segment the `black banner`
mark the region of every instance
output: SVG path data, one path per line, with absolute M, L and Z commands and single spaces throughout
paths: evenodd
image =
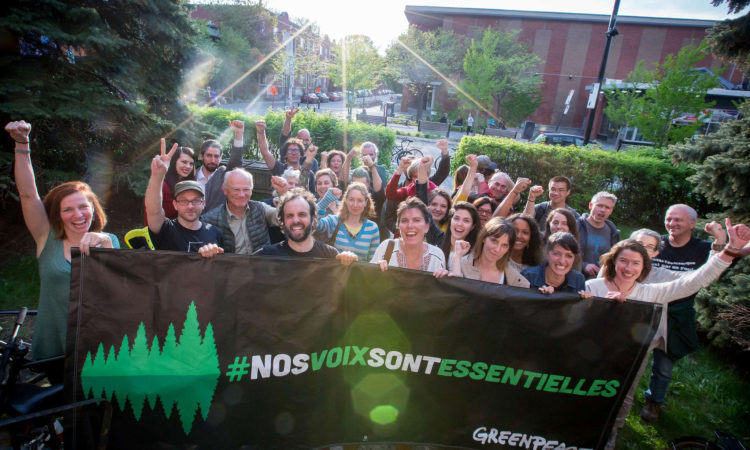
M 551 295 L 460 278 L 435 279 L 428 273 L 391 268 L 383 274 L 376 265 L 357 263 L 347 268 L 335 261 L 221 255 L 211 260 L 190 253 L 94 250 L 91 257 L 73 257 L 66 368 L 66 394 L 69 401 L 95 397 L 112 399 L 114 414 L 109 440 L 109 448 L 197 447 L 202 448 L 288 448 L 371 442 L 435 444 L 463 448 L 598 448 L 604 446 L 618 410 L 658 326 L 661 306 L 629 301 L 625 303 L 560 294 Z M 79 427 L 72 439 L 80 439 L 84 431 Z

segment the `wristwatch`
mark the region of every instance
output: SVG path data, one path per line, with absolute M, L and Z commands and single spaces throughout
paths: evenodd
M 714 241 L 711 246 L 711 249 L 714 251 L 719 252 L 723 250 L 726 244 L 719 244 Z

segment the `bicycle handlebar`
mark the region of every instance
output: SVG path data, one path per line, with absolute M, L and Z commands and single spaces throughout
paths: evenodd
M 16 322 L 16 326 L 20 327 L 21 326 L 22 326 L 25 320 L 26 314 L 27 316 L 28 308 L 26 307 L 22 307 L 17 317 Z

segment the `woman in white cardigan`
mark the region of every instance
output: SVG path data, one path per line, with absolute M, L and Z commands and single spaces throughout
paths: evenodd
M 716 280 L 730 265 L 734 258 L 740 257 L 750 238 L 750 228 L 743 224 L 732 226 L 728 218 L 726 222 L 729 236 L 729 243 L 723 251 L 711 257 L 703 266 L 691 273 L 668 282 L 649 284 L 642 283 L 648 276 L 651 269 L 651 260 L 645 248 L 638 242 L 632 239 L 619 242 L 606 254 L 601 257 L 603 277 L 586 281 L 586 290 L 599 297 L 614 299 L 623 302 L 628 299 L 666 304 L 670 301 L 689 296 Z M 631 408 L 635 389 L 646 367 L 647 359 L 645 357 L 616 419 L 611 436 L 606 448 L 614 448 L 617 429 L 622 427 Z M 666 349 L 666 315 L 663 311 L 658 332 L 651 346 Z

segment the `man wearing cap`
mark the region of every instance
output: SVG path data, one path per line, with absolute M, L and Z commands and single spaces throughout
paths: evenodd
M 197 252 L 206 257 L 212 257 L 219 253 L 223 253 L 222 244 L 222 235 L 219 229 L 200 221 L 200 215 L 203 210 L 205 192 L 202 184 L 192 180 L 179 182 L 175 185 L 173 205 L 177 211 L 177 219 L 166 219 L 162 204 L 162 192 L 161 187 L 172 156 L 178 147 L 175 143 L 169 153 L 165 152 L 165 139 L 161 139 L 161 154 L 154 157 L 151 164 L 151 174 L 145 196 L 146 214 L 150 236 L 157 250 L 169 250 L 176 251 Z
M 533 215 L 540 229 L 545 229 L 547 217 L 550 212 L 559 208 L 565 208 L 572 212 L 577 219 L 581 216 L 576 210 L 566 204 L 566 200 L 571 192 L 571 182 L 566 176 L 556 176 L 549 180 L 548 188 L 550 201 L 545 202 L 535 205 L 535 201 L 543 192 L 543 186 L 534 186 L 530 189 L 525 212 L 526 214 Z

